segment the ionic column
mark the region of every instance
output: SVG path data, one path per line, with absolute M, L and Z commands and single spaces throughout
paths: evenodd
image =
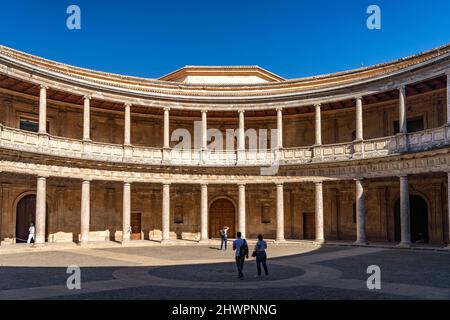
M 170 125 L 169 114 L 170 108 L 164 108 L 164 122 L 163 135 L 164 139 L 163 146 L 164 149 L 168 149 L 170 148 L 169 131 Z
M 201 111 L 202 113 L 202 150 L 207 150 L 207 110 L 203 110 Z
M 450 70 L 447 74 L 447 124 L 450 125 Z
M 162 205 L 163 205 L 162 212 L 162 241 L 169 241 L 170 239 L 170 184 L 163 184 L 163 195 L 162 193 L 163 198 Z
M 321 104 L 316 104 L 315 107 L 315 145 L 319 146 L 322 145 L 321 125 Z
M 238 188 L 239 188 L 238 218 L 238 231 L 242 233 L 242 238 L 246 238 L 246 201 L 245 188 L 245 184 L 239 184 Z
M 277 113 L 277 146 L 279 149 L 283 148 L 283 129 L 282 110 L 284 109 L 280 108 L 278 108 L 276 109 Z
M 39 128 L 38 133 L 41 134 L 46 134 L 47 132 L 47 125 L 46 127 L 47 121 L 47 91 L 48 87 L 44 85 L 40 86 L 39 107 Z
M 89 96 L 84 96 L 83 116 L 83 140 L 86 141 L 90 141 L 90 101 L 91 97 Z
M 89 240 L 89 235 L 90 213 L 90 181 L 86 180 L 82 182 L 81 203 L 81 230 L 80 245 L 84 245 L 88 244 Z
M 407 132 L 407 115 L 406 94 L 406 90 L 405 86 L 401 86 L 399 89 L 399 133 L 404 134 L 408 133 Z
M 128 146 L 131 145 L 131 104 L 127 103 L 124 106 L 124 145 Z
M 36 208 L 36 233 L 35 244 L 45 244 L 46 230 L 46 177 L 38 177 L 37 180 Z
M 284 231 L 284 201 L 283 184 L 280 183 L 276 185 L 277 195 L 276 219 L 277 226 L 276 229 L 276 241 L 283 241 L 285 240 Z
M 325 241 L 324 234 L 324 226 L 323 205 L 323 183 L 321 182 L 316 182 L 315 185 L 315 215 L 316 233 L 316 237 L 315 241 L 319 243 L 323 243 Z
M 362 110 L 363 102 L 362 97 L 358 97 L 356 100 L 356 135 L 355 139 L 356 141 L 360 141 L 363 140 L 363 114 Z
M 201 187 L 201 234 L 200 241 L 208 241 L 208 193 L 208 189 L 207 184 L 202 184 Z
M 409 193 L 409 187 L 408 176 L 400 176 L 400 209 L 401 231 L 401 241 L 400 246 L 404 246 L 409 247 L 411 244 L 410 221 L 410 216 Z
M 131 184 L 128 182 L 124 182 L 123 187 L 123 216 L 122 237 L 122 242 L 126 242 L 130 241 L 131 225 Z
M 238 144 L 238 151 L 244 151 L 245 149 L 245 133 L 244 114 L 245 110 L 239 110 L 239 125 Z
M 357 238 L 355 244 L 362 245 L 368 244 L 367 243 L 365 231 L 365 193 L 362 179 L 355 179 L 356 189 L 356 211 L 357 233 Z

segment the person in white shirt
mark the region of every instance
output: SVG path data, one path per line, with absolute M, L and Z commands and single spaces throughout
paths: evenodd
M 221 242 L 220 250 L 227 250 L 227 233 L 229 229 L 230 228 L 226 226 L 222 226 L 224 227 L 220 230 Z
M 29 233 L 27 243 L 30 244 L 32 239 L 33 241 L 35 241 L 35 228 L 33 223 L 32 222 L 29 228 Z

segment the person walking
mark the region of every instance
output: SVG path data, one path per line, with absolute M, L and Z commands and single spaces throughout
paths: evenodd
M 221 243 L 220 250 L 227 250 L 227 233 L 229 229 L 229 227 L 225 226 L 224 225 L 220 231 Z
M 242 239 L 242 234 L 238 231 L 236 235 L 237 239 L 233 241 L 233 250 L 236 251 L 235 257 L 237 269 L 238 269 L 238 278 L 242 280 L 243 278 L 243 270 L 244 266 L 245 258 L 248 258 L 248 247 L 246 239 Z
M 32 239 L 34 244 L 35 239 L 35 228 L 33 223 L 32 222 L 29 228 L 29 233 L 27 243 L 30 244 L 31 242 Z
M 264 268 L 265 274 L 267 277 L 269 275 L 267 265 L 267 255 L 266 253 L 267 245 L 266 241 L 263 240 L 263 236 L 261 234 L 257 236 L 258 240 L 256 244 L 254 254 L 252 254 L 256 256 L 257 273 L 257 277 L 261 277 L 261 263 L 263 267 Z

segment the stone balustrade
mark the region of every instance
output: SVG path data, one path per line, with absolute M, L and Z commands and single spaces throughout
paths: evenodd
M 238 151 L 163 149 L 138 146 L 128 146 L 98 142 L 94 142 L 39 134 L 8 127 L 0 126 L 0 148 L 68 158 L 131 164 L 152 165 L 218 166 L 267 166 L 278 160 L 282 164 L 302 164 L 376 158 L 407 152 L 415 152 L 424 151 L 449 145 L 450 139 L 450 126 L 444 126 L 413 133 L 378 138 L 354 142 L 340 143 L 328 145 L 292 148 L 285 148 L 278 150 L 246 150 L 244 158 L 238 157 Z

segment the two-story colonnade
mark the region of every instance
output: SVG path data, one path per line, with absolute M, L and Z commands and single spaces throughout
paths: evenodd
M 370 242 L 398 242 L 405 247 L 416 241 L 445 246 L 449 241 L 449 202 L 450 140 L 450 45 L 381 65 L 315 77 L 287 80 L 258 67 L 185 67 L 158 79 L 145 79 L 83 69 L 52 61 L 0 46 L 0 238 L 2 244 L 25 241 L 30 222 L 36 223 L 36 243 L 74 241 L 83 244 L 93 241 L 146 239 L 167 241 L 176 238 L 204 241 L 218 236 L 220 226 L 229 225 L 231 234 L 239 230 L 249 238 L 261 233 L 266 237 L 282 241 L 286 239 L 345 240 L 363 244 Z M 217 138 L 208 136 L 210 127 L 223 134 L 233 146 L 222 150 L 211 147 Z M 192 134 L 187 148 L 178 148 L 180 137 L 173 132 L 188 132 Z M 258 136 L 256 145 L 249 133 L 275 132 L 274 138 Z

